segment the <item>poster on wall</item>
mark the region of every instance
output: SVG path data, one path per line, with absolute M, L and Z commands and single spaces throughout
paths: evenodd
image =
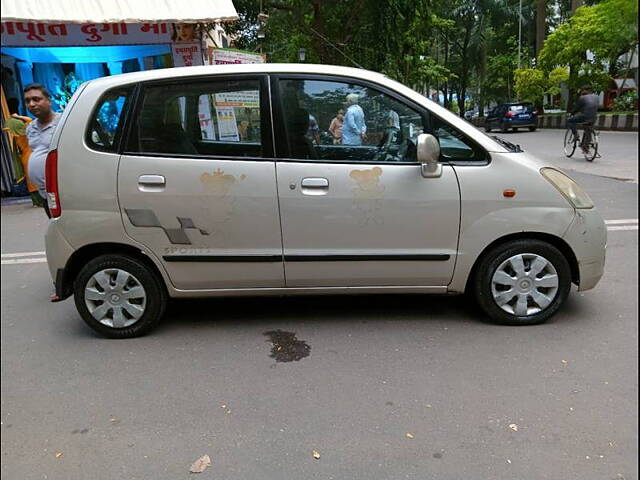
M 211 140 L 215 140 L 215 134 L 210 101 L 210 95 L 201 95 L 199 98 L 198 114 L 200 126 L 201 133 L 203 139 Z
M 174 64 L 174 67 L 196 66 L 203 65 L 201 46 L 199 42 L 186 42 L 184 43 L 175 43 L 171 45 Z
M 250 90 L 248 91 L 238 91 L 217 93 L 215 96 L 215 103 L 216 107 L 228 107 L 251 108 L 259 108 L 259 90 Z
M 235 112 L 233 107 L 220 107 L 216 106 L 216 111 L 219 136 L 221 141 L 230 141 L 239 142 L 240 138 L 237 126 Z
M 216 48 L 209 51 L 208 60 L 210 65 L 231 64 L 248 64 L 265 63 L 265 59 L 263 55 L 239 50 Z

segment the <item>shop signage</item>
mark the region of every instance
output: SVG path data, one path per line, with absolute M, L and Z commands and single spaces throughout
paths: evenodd
M 0 23 L 1 42 L 3 47 L 74 46 L 121 45 L 167 44 L 172 42 L 173 28 L 172 23 L 129 23 L 79 24 L 19 22 L 4 22 Z
M 215 48 L 211 53 L 209 60 L 209 64 L 247 64 L 264 63 L 265 59 L 262 55 L 239 50 L 227 49 L 221 49 Z

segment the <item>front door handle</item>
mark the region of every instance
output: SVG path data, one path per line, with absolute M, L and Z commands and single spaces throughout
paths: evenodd
M 160 175 L 141 175 L 138 180 L 139 185 L 156 186 L 163 186 L 166 184 L 166 180 L 164 176 Z
M 301 186 L 305 188 L 329 188 L 329 181 L 325 178 L 304 178 L 302 181 Z
M 304 195 L 315 196 L 326 195 L 329 191 L 329 183 L 328 179 L 324 178 L 313 177 L 310 177 L 302 179 L 301 184 L 301 193 Z
M 138 190 L 142 192 L 163 192 L 166 184 L 166 180 L 164 176 L 160 175 L 141 175 L 138 179 Z

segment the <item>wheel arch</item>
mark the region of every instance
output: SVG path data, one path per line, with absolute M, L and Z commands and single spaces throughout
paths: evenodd
M 73 295 L 74 283 L 82 267 L 91 260 L 101 255 L 112 254 L 121 254 L 136 259 L 154 271 L 165 288 L 162 273 L 154 261 L 140 249 L 133 246 L 124 244 L 123 243 L 97 243 L 86 245 L 75 251 L 68 260 L 62 274 L 57 275 L 56 288 L 56 292 L 61 300 Z
M 538 232 L 520 232 L 501 237 L 495 240 L 485 247 L 481 253 L 476 259 L 470 272 L 465 285 L 465 291 L 470 291 L 471 283 L 475 281 L 478 268 L 482 261 L 490 251 L 499 246 L 518 240 L 539 240 L 550 244 L 558 249 L 564 255 L 568 262 L 571 270 L 571 277 L 572 283 L 579 285 L 580 281 L 579 274 L 579 265 L 575 254 L 569 245 L 560 237 L 550 234 Z

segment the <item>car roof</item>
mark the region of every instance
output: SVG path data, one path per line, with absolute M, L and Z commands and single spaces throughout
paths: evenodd
M 115 86 L 147 81 L 218 74 L 222 75 L 227 74 L 283 73 L 288 74 L 305 73 L 344 76 L 350 76 L 379 82 L 383 79 L 389 80 L 385 75 L 364 69 L 330 65 L 282 63 L 261 63 L 257 64 L 234 64 L 168 68 L 128 73 L 99 78 L 90 81 L 96 86 Z

